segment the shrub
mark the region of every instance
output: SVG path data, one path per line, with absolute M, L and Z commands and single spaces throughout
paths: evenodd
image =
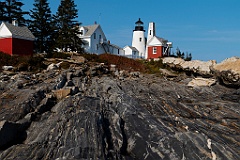
M 160 68 L 165 68 L 164 64 L 162 63 L 162 59 L 157 60 L 159 61 L 155 61 L 152 59 L 149 61 L 144 60 L 141 62 L 145 65 L 146 69 L 146 73 L 153 74 L 160 73 Z
M 67 62 L 63 62 L 60 64 L 60 68 L 64 69 L 68 69 L 70 66 L 71 65 Z
M 80 55 L 82 56 L 86 59 L 91 62 L 96 62 L 103 63 L 105 62 L 101 60 L 99 55 L 86 53 L 84 53 Z
M 30 57 L 28 61 L 27 62 L 29 67 L 30 65 L 30 67 L 32 71 L 36 71 L 44 69 L 48 68 L 46 67 L 48 66 L 43 63 L 44 59 L 43 57 Z
M 140 61 L 132 59 L 126 57 L 120 56 L 109 54 L 101 54 L 100 56 L 99 54 L 100 61 L 104 62 L 109 65 L 111 64 L 115 64 L 117 67 L 118 68 L 122 70 L 126 70 L 135 71 L 145 72 L 146 68 L 145 69 L 144 63 L 143 65 Z
M 51 52 L 53 53 L 48 53 L 46 57 L 47 58 L 57 58 L 66 59 L 72 56 L 69 54 L 67 54 L 63 52 Z
M 21 56 L 11 56 L 4 53 L 0 52 L 0 63 L 1 61 L 0 67 L 1 67 L 0 69 L 2 69 L 2 66 L 6 65 L 13 66 L 22 70 L 29 70 L 34 71 L 44 69 L 46 68 L 46 64 L 45 66 L 43 63 L 44 58 L 43 57 L 39 57 Z

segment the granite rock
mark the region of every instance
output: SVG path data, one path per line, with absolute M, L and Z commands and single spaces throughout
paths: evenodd
M 1 82 L 0 118 L 2 126 L 9 126 L 0 129 L 0 139 L 2 133 L 9 134 L 10 140 L 1 141 L 4 147 L 0 148 L 0 160 L 14 159 L 18 160 L 25 159 L 35 160 L 40 159 L 72 160 L 83 159 L 152 159 L 178 160 L 227 159 L 236 160 L 240 159 L 239 140 L 240 136 L 239 114 L 240 110 L 239 89 L 225 87 L 217 83 L 210 87 L 187 87 L 189 80 L 171 81 L 156 75 L 142 74 L 137 73 L 125 75 L 123 81 L 102 67 L 83 65 L 60 72 L 43 72 L 34 77 L 28 74 L 28 82 L 33 85 L 25 85 L 20 89 L 11 87 L 15 81 L 9 80 Z M 72 84 L 70 90 L 75 91 L 55 100 L 54 93 L 70 88 L 65 85 L 70 79 L 66 78 L 69 72 L 74 73 L 71 77 Z M 39 83 L 31 83 L 37 79 Z
M 190 61 L 186 61 L 180 58 L 169 57 L 165 57 L 164 59 L 163 57 L 163 64 L 165 64 L 171 67 L 172 68 L 179 70 L 188 71 L 193 73 L 196 74 L 203 76 L 208 77 L 212 76 L 211 70 L 210 68 L 216 65 L 216 61 L 212 60 L 206 62 L 204 61 L 194 60 Z
M 233 57 L 229 58 L 216 65 L 211 68 L 212 72 L 219 78 L 222 83 L 228 86 L 239 88 L 240 86 L 240 58 L 236 57 Z

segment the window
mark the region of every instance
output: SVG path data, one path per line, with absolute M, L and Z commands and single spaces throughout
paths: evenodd
M 150 34 L 151 36 L 151 31 L 153 30 L 150 30 Z
M 157 54 L 157 47 L 153 47 L 153 54 Z
M 81 30 L 80 33 L 80 35 L 83 35 L 83 32 L 85 31 Z
M 101 35 L 99 35 L 99 40 L 101 40 Z
M 99 48 L 98 44 L 96 44 L 96 50 L 100 49 Z
M 94 33 L 94 39 L 96 39 L 96 33 Z
M 142 39 L 142 38 L 139 39 L 141 43 Z

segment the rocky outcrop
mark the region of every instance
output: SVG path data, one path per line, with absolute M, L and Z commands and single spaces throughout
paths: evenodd
M 215 65 L 216 65 L 216 61 L 211 60 L 206 62 L 197 60 L 187 61 L 184 60 L 180 58 L 169 57 L 165 57 L 164 59 L 163 57 L 163 64 L 165 64 L 174 69 L 183 71 L 187 72 L 186 71 L 190 72 L 194 74 L 200 75 L 206 77 L 212 76 L 211 69 L 209 69 Z
M 65 70 L 50 70 L 35 74 L 29 73 L 0 73 L 3 76 L 9 77 L 0 83 L 0 127 L 0 137 L 1 141 L 0 160 L 15 159 L 54 159 L 58 160 L 67 159 L 71 160 L 84 159 L 159 159 L 179 160 L 183 159 L 187 160 L 218 159 L 227 159 L 236 160 L 240 159 L 239 145 L 239 122 L 240 118 L 239 113 L 239 90 L 217 84 L 210 87 L 187 87 L 191 78 L 180 80 L 176 82 L 167 80 L 156 75 L 149 75 L 138 72 L 130 72 L 113 70 L 110 72 L 108 67 L 102 64 L 89 65 L 85 64 L 80 64 Z M 21 87 L 13 87 L 21 79 Z M 7 134 L 10 139 L 2 140 Z M 17 134 L 22 136 L 13 139 Z
M 239 88 L 240 86 L 240 58 L 234 57 L 230 58 L 229 58 L 216 65 L 211 68 L 212 72 L 219 78 L 222 83 L 228 86 Z
M 195 78 L 193 79 L 186 85 L 192 87 L 197 87 L 208 86 L 209 87 L 215 84 L 216 84 L 216 80 L 215 79 L 203 78 Z

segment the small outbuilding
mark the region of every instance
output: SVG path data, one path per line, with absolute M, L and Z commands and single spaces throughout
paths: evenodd
M 129 46 L 125 46 L 123 49 L 125 53 L 125 55 L 126 57 L 135 59 L 140 58 L 139 56 L 139 52 L 135 47 Z
M 11 25 L 10 23 L 2 22 L 2 24 L 0 26 L 0 51 L 10 55 L 12 56 L 15 55 L 24 56 L 29 55 L 33 55 L 33 50 L 35 37 L 27 27 L 22 27 L 18 26 L 16 22 L 13 22 Z

